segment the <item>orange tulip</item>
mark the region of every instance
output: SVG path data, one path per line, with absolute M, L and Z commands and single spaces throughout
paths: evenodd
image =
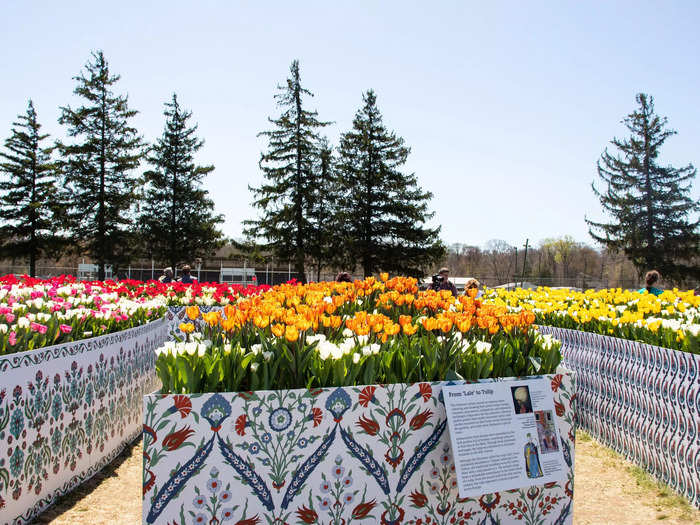
M 286 340 L 290 342 L 294 342 L 298 340 L 299 336 L 299 332 L 296 327 L 292 326 L 287 326 L 285 330 L 285 336 Z
M 417 331 L 418 329 L 418 325 L 414 325 L 410 323 L 407 323 L 402 326 L 403 333 L 408 336 L 414 335 Z
M 285 326 L 281 324 L 275 324 L 271 326 L 271 333 L 277 337 L 281 337 L 284 335 L 285 331 Z

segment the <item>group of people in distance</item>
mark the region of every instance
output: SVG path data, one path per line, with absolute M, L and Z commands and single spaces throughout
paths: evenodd
M 184 265 L 181 271 L 182 275 L 177 279 L 174 278 L 173 268 L 169 267 L 164 268 L 163 275 L 159 276 L 159 281 L 165 283 L 179 282 L 184 283 L 193 283 L 197 281 L 191 276 L 191 267 L 188 265 Z M 656 270 L 651 270 L 645 274 L 645 282 L 646 286 L 638 290 L 639 293 L 649 293 L 657 296 L 664 292 L 662 289 L 656 287 L 661 279 L 660 273 Z M 437 275 L 441 278 L 438 282 L 433 284 L 432 288 L 437 291 L 444 290 L 449 290 L 455 298 L 458 294 L 456 287 L 449 279 L 449 270 L 446 266 L 439 270 Z M 473 297 L 478 297 L 483 293 L 479 290 L 480 284 L 476 278 L 469 278 L 465 284 L 464 293 L 469 294 L 470 290 L 476 290 L 476 295 Z M 353 282 L 351 275 L 347 272 L 340 272 L 336 277 L 336 282 Z
M 179 279 L 174 278 L 173 268 L 169 267 L 164 268 L 163 273 L 158 280 L 163 283 L 181 282 L 182 283 L 189 284 L 197 281 L 192 277 L 191 272 L 191 267 L 188 265 L 184 265 L 181 270 L 182 274 Z

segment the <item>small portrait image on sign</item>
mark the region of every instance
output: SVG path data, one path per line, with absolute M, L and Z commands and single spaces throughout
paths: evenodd
M 527 441 L 524 446 L 525 469 L 528 478 L 538 478 L 543 476 L 542 467 L 541 469 L 538 450 L 536 445 L 533 440 L 531 434 L 527 433 Z
M 558 451 L 559 447 L 554 422 L 554 416 L 552 411 L 534 411 L 539 444 L 541 453 L 545 454 Z
M 515 411 L 516 414 L 528 414 L 533 412 L 529 388 L 528 386 L 518 386 L 516 387 L 511 387 L 512 398 Z

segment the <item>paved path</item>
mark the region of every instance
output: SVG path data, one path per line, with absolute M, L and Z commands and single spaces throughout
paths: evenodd
M 646 525 L 651 523 L 700 525 L 700 511 L 694 509 L 667 489 L 660 488 L 628 463 L 584 434 L 580 434 L 576 445 L 574 525 L 600 525 L 607 524 Z M 112 524 L 139 525 L 141 518 L 141 447 L 139 441 L 119 457 L 111 467 L 103 471 L 42 515 L 35 523 L 58 525 L 83 525 Z

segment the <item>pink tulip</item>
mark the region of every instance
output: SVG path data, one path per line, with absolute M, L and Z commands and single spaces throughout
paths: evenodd
M 14 314 L 10 313 L 6 313 L 5 316 L 5 318 L 8 323 L 12 323 L 14 321 L 16 316 Z
M 8 342 L 11 346 L 14 346 L 16 344 L 17 340 L 16 334 L 13 330 L 9 333 Z
M 62 333 L 69 333 L 72 331 L 72 327 L 68 325 L 62 324 L 58 326 L 60 327 L 59 328 Z
M 33 321 L 30 325 L 31 330 L 37 332 L 41 334 L 45 334 L 47 330 L 47 326 L 34 322 Z

